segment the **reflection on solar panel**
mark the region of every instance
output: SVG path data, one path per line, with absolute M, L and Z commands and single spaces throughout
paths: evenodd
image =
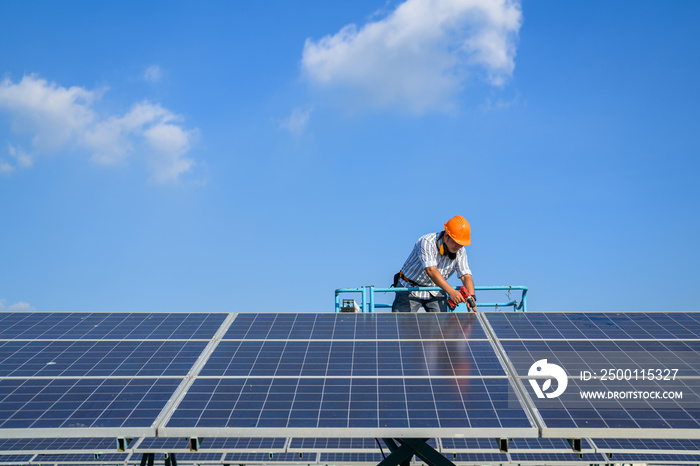
M 506 375 L 489 341 L 438 340 L 396 341 L 257 341 L 222 341 L 211 356 L 199 375 L 219 377 L 247 377 L 251 376 L 272 377 L 288 376 L 293 377 L 316 377 L 339 376 L 344 377 L 367 376 L 375 377 L 384 376 L 422 377 L 427 376 L 502 376 Z
M 235 323 L 224 336 L 224 340 L 258 339 L 263 340 L 391 340 L 449 339 L 483 339 L 487 338 L 475 315 L 466 313 L 404 314 L 382 313 L 370 314 L 263 314 L 242 313 L 237 315 Z
M 506 429 L 530 429 L 530 424 L 507 379 L 465 379 L 339 378 L 274 378 L 246 379 L 197 379 L 167 424 L 167 428 L 229 428 L 244 433 L 246 428 L 305 428 L 322 429 L 326 428 L 399 429 L 405 428 Z

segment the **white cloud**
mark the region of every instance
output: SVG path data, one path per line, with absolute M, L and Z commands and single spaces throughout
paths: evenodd
M 307 38 L 303 52 L 302 65 L 310 81 L 327 88 L 342 88 L 352 103 L 376 107 L 396 107 L 418 113 L 433 111 L 448 111 L 454 109 L 454 99 L 473 75 L 482 75 L 491 85 L 501 86 L 513 75 L 517 39 L 522 19 L 520 5 L 517 0 L 407 0 L 383 19 L 368 23 L 360 28 L 353 24 L 344 27 L 339 32 L 316 41 Z
M 160 67 L 156 65 L 151 65 L 153 66 L 148 67 L 144 73 L 143 77 L 145 81 L 154 83 L 158 82 L 162 79 L 163 73 Z
M 0 160 L 0 173 L 12 173 L 18 168 L 24 169 L 25 168 L 29 168 L 33 165 L 34 161 L 32 156 L 26 152 L 20 147 L 16 147 L 11 144 L 8 144 L 7 149 L 7 153 L 11 158 L 9 163 L 7 160 Z
M 313 109 L 309 106 L 301 108 L 296 108 L 292 111 L 291 115 L 280 124 L 281 128 L 286 130 L 296 136 L 301 136 L 305 131 L 308 125 L 311 115 Z
M 31 135 L 31 144 L 35 153 L 50 153 L 66 149 L 81 149 L 89 152 L 93 161 L 104 166 L 122 163 L 130 156 L 136 154 L 145 157 L 154 171 L 152 177 L 161 182 L 176 180 L 181 174 L 190 170 L 195 163 L 186 157 L 197 130 L 186 130 L 181 125 L 182 118 L 157 104 L 146 102 L 137 103 L 124 115 L 98 115 L 93 106 L 102 97 L 102 92 L 89 91 L 79 87 L 64 88 L 30 74 L 16 84 L 7 79 L 0 82 L 0 109 L 10 114 L 13 132 Z M 34 157 L 10 144 L 10 155 L 16 159 L 18 166 L 26 168 L 33 164 Z M 6 162 L 0 162 L 0 171 L 11 171 L 15 168 Z M 154 134 L 159 135 L 156 145 L 157 153 L 152 153 Z M 162 126 L 168 126 L 168 131 L 162 131 Z
M 32 311 L 36 309 L 28 303 L 24 302 L 18 302 L 10 306 L 6 306 L 6 299 L 0 299 L 0 311 Z

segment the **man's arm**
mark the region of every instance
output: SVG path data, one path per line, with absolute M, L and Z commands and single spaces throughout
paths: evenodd
M 447 293 L 450 299 L 456 304 L 465 302 L 463 296 L 448 283 L 444 278 L 436 266 L 431 266 L 424 269 L 433 282 Z M 473 293 L 473 283 L 472 286 L 470 293 L 474 294 Z
M 474 296 L 475 295 L 475 291 L 473 282 L 471 274 L 466 274 L 462 276 L 461 275 L 460 279 L 471 295 Z M 477 312 L 477 307 L 476 305 L 471 309 L 475 312 Z

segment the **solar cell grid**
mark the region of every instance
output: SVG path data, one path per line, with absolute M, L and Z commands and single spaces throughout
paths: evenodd
M 635 437 L 634 430 L 638 429 L 653 430 L 657 437 L 675 434 L 670 429 L 700 429 L 700 400 L 698 396 L 700 388 L 700 379 L 679 379 L 672 381 L 585 381 L 570 378 L 567 390 L 558 398 L 533 399 L 535 404 L 546 425 L 543 434 L 556 437 L 557 429 L 573 428 L 581 429 L 581 436 L 588 437 L 597 435 L 586 429 L 617 429 L 614 433 L 616 437 Z M 581 391 L 590 391 L 627 393 L 642 392 L 661 392 L 666 391 L 683 392 L 683 399 L 645 399 L 641 398 L 615 399 L 586 399 L 581 397 Z M 633 429 L 625 433 L 620 429 Z
M 579 377 L 582 371 L 592 371 L 598 376 L 604 376 L 604 372 L 612 369 L 629 369 L 631 377 L 634 371 L 657 369 L 678 369 L 673 373 L 677 377 L 700 377 L 700 340 L 668 340 L 664 341 L 596 340 L 581 341 L 541 340 L 504 340 L 501 344 L 519 376 L 527 376 L 533 362 L 545 359 L 562 367 L 570 377 Z
M 120 427 L 150 427 L 180 382 L 179 379 L 0 379 L 0 429 L 73 428 Z
M 543 312 L 529 312 L 527 313 L 487 313 L 487 319 L 499 339 L 604 339 L 614 340 L 627 339 L 633 340 L 648 339 L 698 339 L 700 335 L 700 317 L 692 313 L 569 313 Z
M 475 464 L 480 465 L 485 464 L 496 463 L 501 464 L 509 462 L 507 454 L 503 453 L 457 453 L 447 457 L 458 464 Z
M 15 464 L 19 465 L 27 463 L 35 456 L 33 455 L 11 455 L 13 454 L 8 455 L 0 454 L 0 464 Z
M 149 339 L 207 339 L 213 337 L 228 314 L 182 313 L 77 313 L 10 312 L 0 315 L 0 340 L 25 339 L 29 340 L 42 339 L 52 340 L 101 339 L 134 339 L 138 340 Z
M 374 453 L 320 453 L 318 461 L 322 464 L 328 464 L 345 463 L 366 465 L 367 464 L 377 464 L 382 461 L 383 457 L 378 451 Z
M 99 462 L 107 462 L 115 464 L 123 462 L 127 459 L 128 455 L 127 453 L 106 453 L 104 454 L 100 454 L 98 459 L 96 459 L 94 454 L 38 454 L 34 461 L 34 462 L 42 464 L 51 463 L 75 463 L 86 462 L 93 463 L 99 460 Z
M 57 341 L 12 341 L 0 342 L 0 377 L 75 377 L 92 376 L 103 377 L 126 376 L 185 376 L 207 344 L 203 341 L 122 341 L 118 342 L 86 340 L 59 340 Z
M 225 455 L 225 463 L 239 463 L 237 464 L 254 463 L 264 463 L 268 464 L 283 463 L 303 463 L 307 464 L 317 462 L 317 453 L 311 452 L 304 452 L 300 453 L 275 453 L 271 454 L 263 453 L 229 453 Z
M 337 452 L 342 451 L 346 452 L 353 451 L 362 451 L 367 450 L 374 451 L 378 451 L 379 447 L 375 438 L 291 438 L 288 451 L 292 452 L 297 451 L 310 451 L 333 450 Z
M 585 464 L 606 464 L 607 461 L 602 454 L 596 453 L 585 453 L 581 454 L 575 453 L 564 453 L 560 452 L 554 453 L 538 453 L 515 452 L 509 453 L 512 462 L 520 463 L 531 462 L 535 462 L 538 464 L 549 464 L 557 462 L 571 462 Z
M 499 445 L 497 439 L 493 438 L 441 438 L 440 440 L 442 447 L 442 451 L 447 452 L 455 452 L 463 450 L 468 450 L 499 451 Z
M 408 376 L 502 376 L 506 375 L 490 343 L 486 341 L 312 341 L 222 341 L 210 357 L 199 375 L 206 376 L 246 377 L 251 376 Z
M 165 427 L 270 428 L 334 428 L 407 428 L 411 427 L 432 428 L 530 428 L 530 424 L 507 379 L 349 379 L 345 378 L 335 379 L 310 378 L 295 379 L 197 379 Z
M 8 439 L 0 439 L 0 452 L 31 451 L 48 451 L 59 450 L 63 451 L 70 450 L 91 450 L 97 452 L 107 450 L 116 450 L 117 445 L 114 438 L 17 438 L 19 439 L 12 438 Z
M 700 440 L 696 439 L 600 439 L 592 439 L 597 448 L 604 452 L 625 450 L 631 452 L 641 450 L 649 450 L 670 452 L 671 451 L 682 452 L 693 451 L 700 454 Z
M 409 340 L 432 339 L 487 339 L 486 335 L 474 313 L 461 313 L 397 314 L 393 313 L 337 314 L 277 314 L 271 315 L 242 313 L 237 315 L 233 323 L 224 336 L 225 340 L 253 339 L 262 340 L 276 339 L 281 340 L 389 340 L 404 339 Z
M 509 447 L 509 451 L 528 450 L 546 451 L 549 450 L 551 451 L 556 450 L 572 451 L 572 447 L 566 439 L 560 438 L 515 438 L 510 440 Z M 582 451 L 593 450 L 593 447 L 585 438 L 581 439 L 581 447 Z
M 662 462 L 665 464 L 669 462 L 690 462 L 694 464 L 700 463 L 700 455 L 696 454 L 678 453 L 680 454 L 663 454 L 641 453 L 614 453 L 610 459 L 615 461 L 617 463 L 643 463 Z

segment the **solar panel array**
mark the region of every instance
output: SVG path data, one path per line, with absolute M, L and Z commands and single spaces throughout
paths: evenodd
M 137 464 L 145 453 L 175 453 L 179 464 L 376 464 L 390 453 L 379 438 L 430 438 L 428 444 L 455 464 L 591 464 L 613 462 L 700 464 L 700 313 L 592 313 L 298 314 L 236 314 L 62 313 L 4 312 L 0 314 L 0 464 Z M 560 382 L 531 372 L 537 361 L 545 360 L 565 370 L 568 386 L 560 396 L 539 398 L 534 385 L 550 395 Z M 643 393 L 682 393 L 682 398 L 644 398 Z M 595 399 L 583 397 L 582 393 L 623 393 L 615 398 Z M 574 451 L 568 439 L 580 440 L 580 449 Z M 190 454 L 194 440 L 199 450 Z

